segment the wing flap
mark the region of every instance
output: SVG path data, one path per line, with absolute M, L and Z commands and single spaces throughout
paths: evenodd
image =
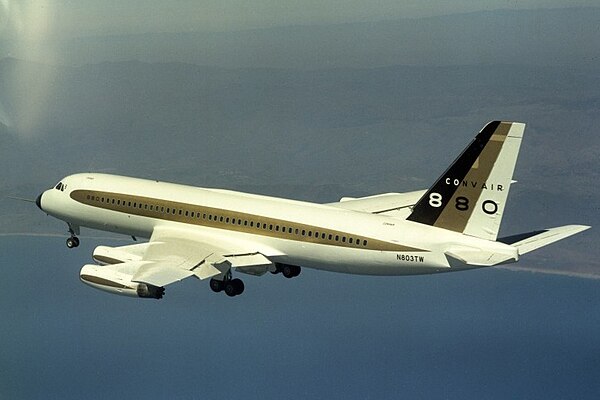
M 137 271 L 133 276 L 131 280 L 135 282 L 150 284 L 158 287 L 162 287 L 182 280 L 190 276 L 194 275 L 194 272 L 177 267 L 165 262 L 150 262 L 139 267 Z
M 196 268 L 191 272 L 198 278 L 202 280 L 221 274 L 227 270 L 222 271 L 214 266 L 211 262 L 205 262 Z
M 252 275 L 259 276 L 265 274 L 273 264 L 270 260 L 263 255 L 259 253 L 255 253 L 253 254 L 249 254 L 233 256 L 228 256 L 227 259 L 231 264 L 232 267 L 237 269 L 240 272 Z

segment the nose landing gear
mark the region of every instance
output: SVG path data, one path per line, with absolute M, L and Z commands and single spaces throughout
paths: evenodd
M 66 239 L 66 244 L 69 249 L 74 248 L 79 246 L 80 242 L 78 237 L 76 236 L 72 236 Z
M 79 246 L 80 242 L 79 238 L 75 235 L 79 234 L 79 227 L 77 226 L 73 226 L 70 224 L 68 224 L 68 231 L 70 235 L 70 237 L 66 239 L 66 246 L 70 249 L 75 248 Z

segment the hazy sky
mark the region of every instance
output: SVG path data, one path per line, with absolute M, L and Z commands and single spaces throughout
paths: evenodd
M 587 6 L 597 6 L 597 0 L 530 0 L 520 1 L 498 0 L 462 0 L 449 2 L 440 0 L 376 0 L 367 2 L 359 0 L 332 0 L 328 1 L 312 0 L 260 0 L 256 1 L 236 0 L 179 0 L 166 2 L 162 0 L 108 0 L 104 1 L 90 0 L 0 0 L 0 36 L 21 40 L 38 40 L 59 37 L 156 32 L 205 31 L 223 31 L 276 26 L 349 22 L 429 16 L 497 9 L 526 9 Z

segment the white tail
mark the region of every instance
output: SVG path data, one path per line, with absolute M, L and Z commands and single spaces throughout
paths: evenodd
M 469 145 L 419 201 L 415 206 L 409 220 L 463 233 L 468 235 L 490 240 L 496 240 L 504 210 L 525 126 L 523 123 L 494 121 L 487 124 Z

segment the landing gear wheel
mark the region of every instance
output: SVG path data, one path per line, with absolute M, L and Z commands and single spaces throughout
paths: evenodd
M 224 290 L 227 296 L 232 297 L 233 297 L 237 294 L 236 291 L 236 287 L 233 283 L 232 281 L 227 281 L 224 286 Z
M 229 297 L 233 297 L 240 294 L 244 292 L 244 286 L 243 282 L 239 279 L 235 279 L 225 282 L 224 286 L 224 290 L 225 292 Z
M 239 279 L 234 279 L 232 282 L 236 288 L 236 295 L 239 295 L 243 293 L 245 288 L 243 281 Z
M 69 249 L 73 248 L 78 247 L 80 243 L 78 238 L 74 236 L 67 238 L 66 243 L 66 244 Z
M 216 279 L 212 278 L 209 283 L 210 287 L 213 291 L 217 293 L 222 291 L 224 288 L 224 282 Z
M 282 268 L 282 273 L 287 279 L 295 277 L 299 275 L 301 271 L 301 268 L 297 266 L 289 265 L 284 265 Z

